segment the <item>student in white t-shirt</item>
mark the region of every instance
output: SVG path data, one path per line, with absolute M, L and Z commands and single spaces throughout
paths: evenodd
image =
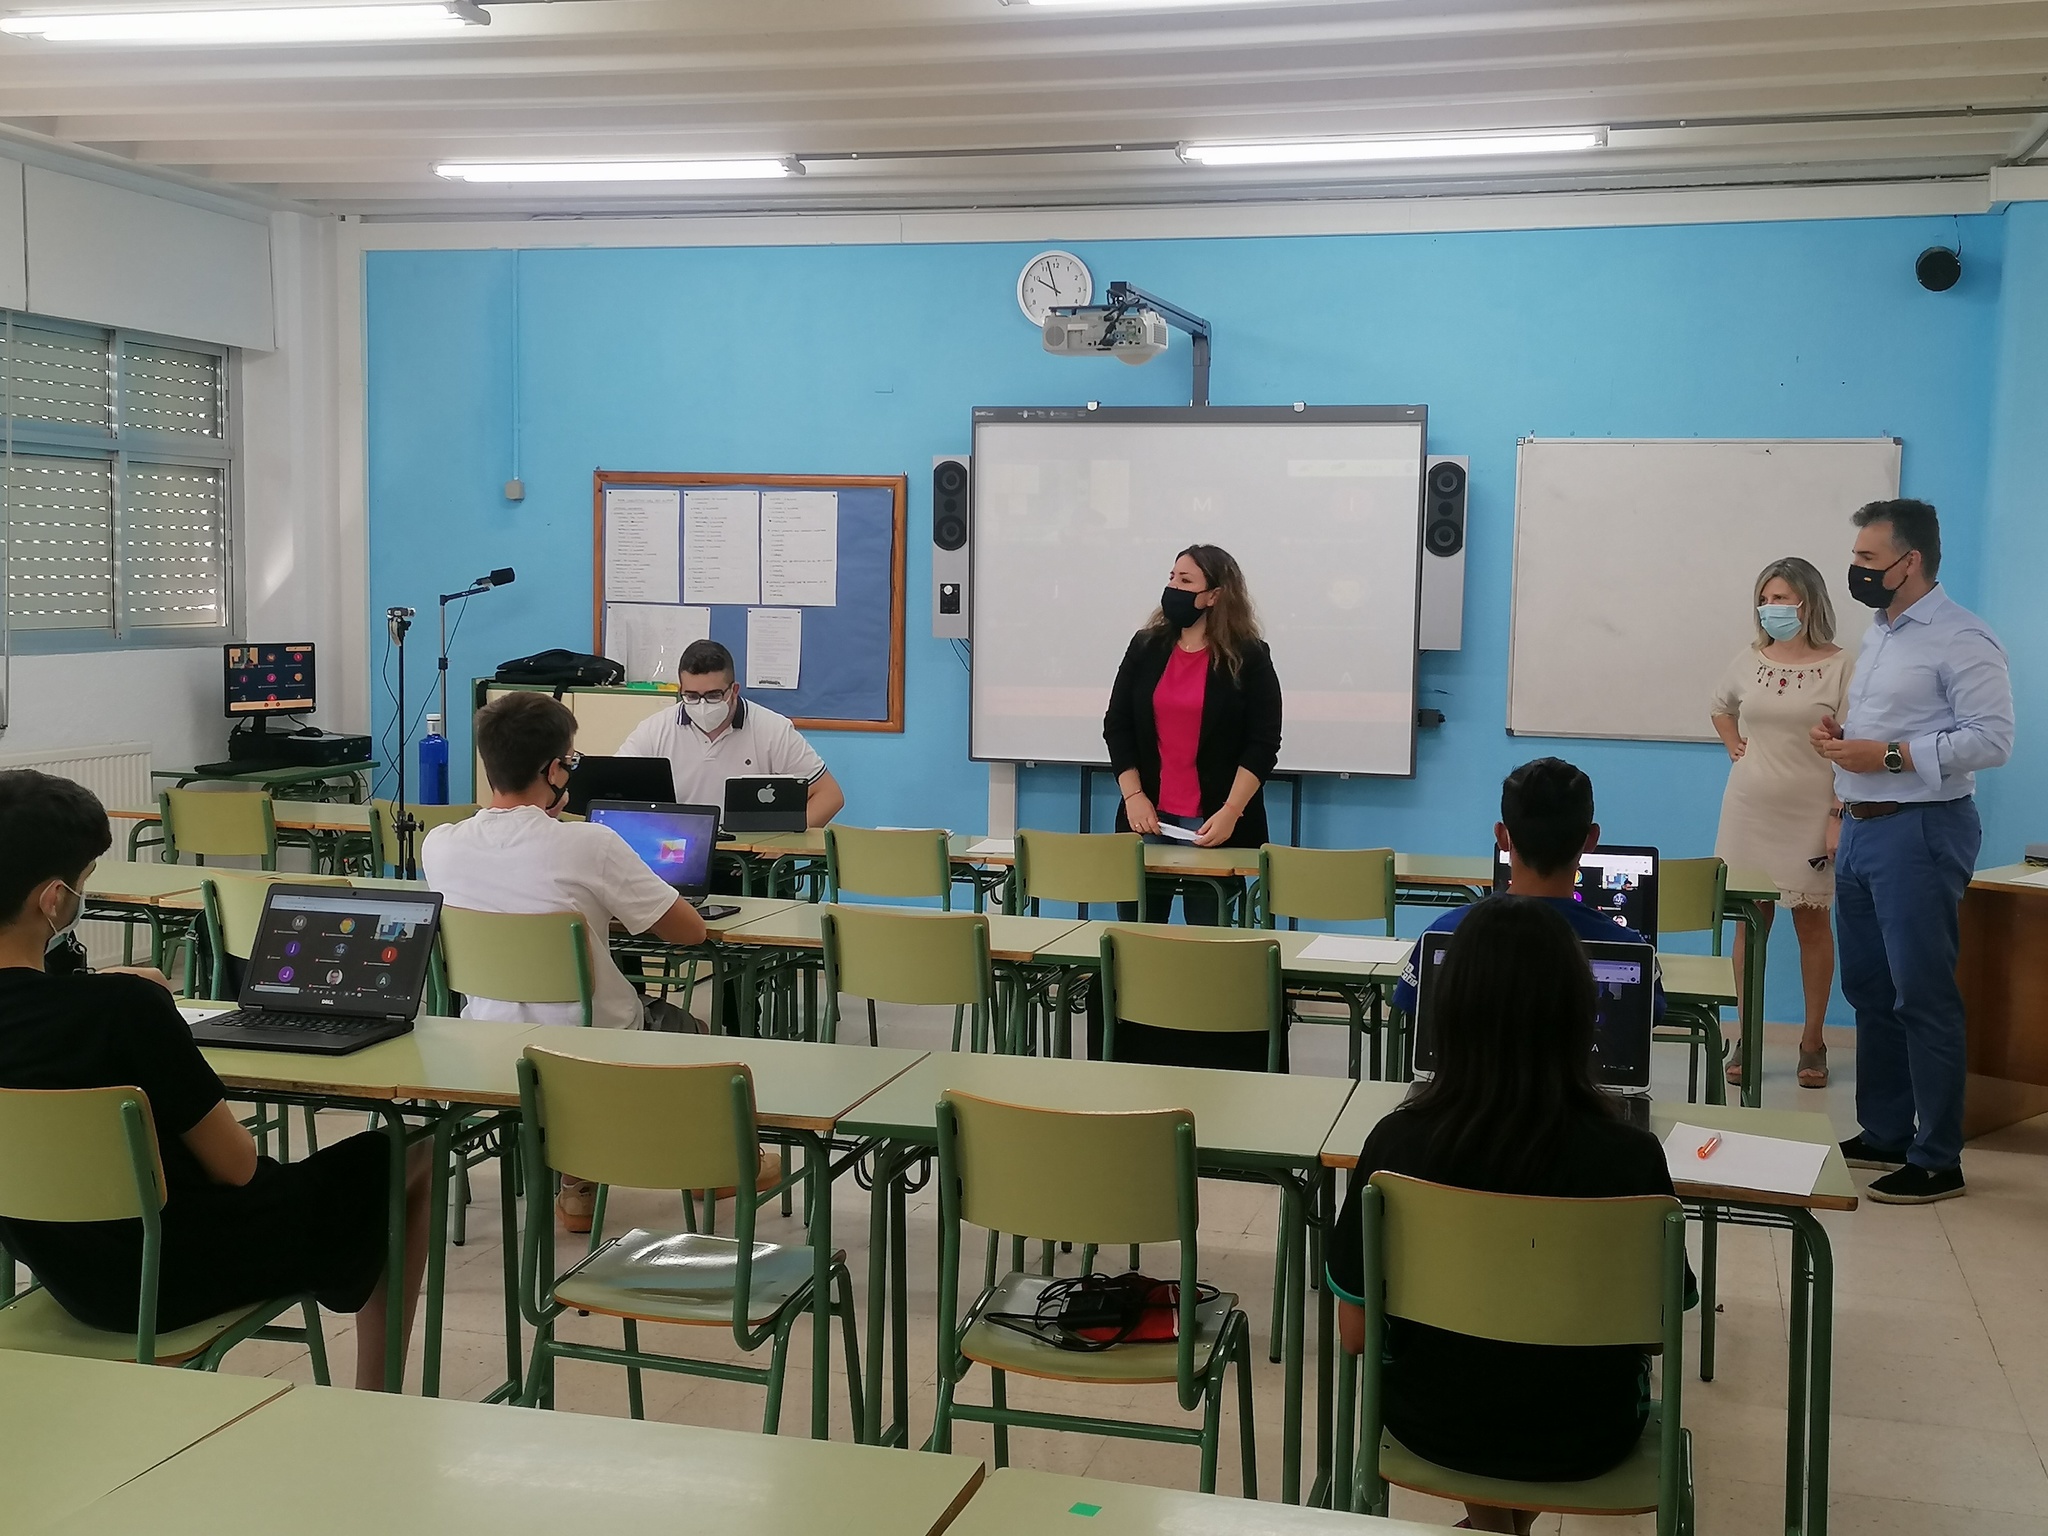
M 449 906 L 496 913 L 581 912 L 586 920 L 594 990 L 592 1024 L 606 1028 L 641 1029 L 652 1007 L 623 976 L 608 950 L 612 923 L 680 945 L 704 943 L 706 926 L 693 907 L 653 873 L 617 832 L 607 826 L 557 820 L 565 798 L 577 724 L 570 710 L 544 693 L 511 693 L 498 698 L 475 716 L 475 742 L 493 793 L 491 803 L 470 819 L 436 828 L 425 838 L 420 856 L 424 878 Z M 470 995 L 462 1011 L 467 1018 L 546 1023 L 581 1023 L 578 1004 L 527 1004 Z M 571 1230 L 589 1230 L 592 1188 L 565 1179 L 560 1212 Z
M 815 750 L 787 718 L 743 697 L 736 683 L 734 660 L 724 645 L 706 638 L 689 644 L 678 661 L 679 705 L 647 718 L 629 734 L 617 755 L 631 757 L 665 757 L 671 763 L 678 802 L 724 807 L 726 782 L 731 778 L 767 777 L 799 778 L 808 784 L 807 821 L 812 828 L 826 825 L 845 804 L 845 795 Z

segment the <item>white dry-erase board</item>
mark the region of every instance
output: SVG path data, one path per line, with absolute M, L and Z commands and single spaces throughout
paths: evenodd
M 1712 741 L 1709 697 L 1730 660 L 1755 638 L 1752 583 L 1765 564 L 1785 556 L 1803 556 L 1825 575 L 1837 620 L 1837 642 L 1854 651 L 1868 625 L 1871 612 L 1848 599 L 1845 579 L 1854 535 L 1851 514 L 1866 503 L 1898 496 L 1901 448 L 1898 439 L 1528 439 L 1519 444 L 1508 723 L 1514 734 L 1686 741 Z
M 971 755 L 979 760 L 1104 764 L 1103 718 L 1114 677 L 1133 634 L 1150 619 L 1178 550 L 1197 542 L 1224 546 L 1244 569 L 1283 692 L 1282 771 L 1407 776 L 1414 767 L 1417 613 L 1426 410 L 1407 406 L 1286 408 L 981 408 L 974 411 L 970 620 L 972 669 Z

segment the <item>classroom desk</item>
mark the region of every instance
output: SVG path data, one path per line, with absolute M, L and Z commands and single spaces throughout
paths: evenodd
M 2048 1111 L 2048 869 L 2021 864 L 1977 871 L 1961 902 L 1958 977 L 1967 1019 L 1967 1070 L 1964 1133 L 1968 1139 Z
M 972 1457 L 890 1454 L 860 1446 L 564 1412 L 543 1412 L 303 1386 L 57 1524 L 51 1536 L 269 1536 L 359 1536 L 366 1531 L 436 1532 L 441 1536 L 558 1536 L 565 1531 L 704 1531 L 729 1536 L 937 1536 L 983 1481 L 983 1465 Z
M 317 800 L 272 800 L 273 824 L 278 832 L 303 838 L 319 865 L 324 844 L 332 862 L 338 861 L 346 844 L 357 843 L 367 848 L 371 830 L 371 807 L 366 803 Z M 128 856 L 132 859 L 140 846 L 144 832 L 160 823 L 160 808 L 153 805 L 145 807 L 112 807 L 106 811 L 111 821 L 129 823 Z
M 84 889 L 83 919 L 121 922 L 128 935 L 124 943 L 124 960 L 132 960 L 132 924 L 138 920 L 147 924 L 151 937 L 151 963 L 161 968 L 164 964 L 167 926 L 189 929 L 191 911 L 198 909 L 197 890 L 204 873 L 185 866 L 104 858 L 95 865 Z M 166 912 L 181 914 L 167 922 Z
M 1761 1104 L 1765 980 L 1769 929 L 1764 911 L 1779 899 L 1780 891 L 1762 871 L 1730 869 L 1726 877 L 1723 916 L 1742 925 L 1745 936 L 1745 959 L 1738 1011 L 1742 1031 L 1741 1046 L 1743 1077 L 1740 1093 L 1743 1105 L 1754 1109 Z
M 288 1391 L 291 1384 L 271 1378 L 250 1378 L 0 1350 L 0 1504 L 4 1504 L 6 1528 L 17 1536 L 29 1536 L 86 1507 Z
M 1826 1536 L 1832 1348 L 1833 1264 L 1829 1239 L 1815 1211 L 1853 1212 L 1858 1203 L 1856 1187 L 1836 1143 L 1838 1136 L 1827 1116 L 1818 1112 L 1763 1110 L 1737 1106 L 1655 1102 L 1651 1107 L 1651 1130 L 1662 1139 L 1676 1122 L 1824 1145 L 1829 1149 L 1812 1194 L 1800 1196 L 1674 1179 L 1677 1196 L 1713 1219 L 1739 1224 L 1788 1228 L 1792 1234 L 1792 1289 L 1788 1335 L 1788 1413 L 1784 1527 L 1789 1536 Z M 1327 1140 L 1323 1159 L 1330 1168 L 1354 1170 L 1367 1133 L 1401 1101 L 1403 1085 L 1360 1084 Z M 1710 1349 L 1715 1306 L 1712 1259 L 1704 1256 L 1699 1279 L 1703 1366 Z M 1348 1491 L 1349 1459 L 1340 1444 L 1334 1492 L 1340 1505 Z M 1351 1371 L 1347 1362 L 1338 1416 L 1342 1425 L 1350 1423 Z M 1335 1313 L 1327 1286 L 1321 1294 L 1324 1314 Z M 1327 1317 L 1322 1338 L 1328 1351 Z
M 304 798 L 327 799 L 326 787 L 331 783 L 346 780 L 347 799 L 358 804 L 367 799 L 368 777 L 381 765 L 373 759 L 358 762 L 328 765 L 275 767 L 226 772 L 208 772 L 195 767 L 152 771 L 152 779 L 172 781 L 172 787 L 181 788 L 196 782 L 219 782 L 252 785 L 287 794 L 293 791 L 314 790 Z
M 1281 1187 L 1288 1291 L 1282 1306 L 1285 1362 L 1282 1499 L 1299 1501 L 1306 1233 L 1310 1220 L 1327 1215 L 1331 1180 L 1321 1161 L 1322 1149 L 1354 1085 L 1346 1079 L 965 1053 L 935 1053 L 852 1110 L 841 1123 L 842 1132 L 876 1139 L 870 1236 L 867 1408 L 870 1443 L 908 1443 L 904 1179 L 910 1163 L 930 1154 L 936 1144 L 936 1103 L 949 1090 L 1064 1110 L 1121 1111 L 1184 1108 L 1195 1114 L 1199 1159 L 1205 1171 L 1253 1174 Z M 891 1336 L 894 1422 L 884 1431 L 881 1404 L 882 1340 Z M 1318 1460 L 1329 1422 L 1327 1393 L 1318 1393 Z M 885 1327 L 886 1300 L 894 1335 Z
M 949 1536 L 1044 1536 L 1047 1532 L 1099 1530 L 1103 1536 L 1449 1536 L 1449 1528 L 1256 1501 L 1004 1467 L 991 1473 L 949 1530 Z

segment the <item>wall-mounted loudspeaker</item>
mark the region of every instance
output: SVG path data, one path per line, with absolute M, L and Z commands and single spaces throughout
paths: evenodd
M 965 456 L 940 456 L 933 459 L 932 502 L 933 633 L 936 638 L 968 639 L 968 596 L 971 526 L 969 459 Z
M 1420 594 L 1419 648 L 1425 650 L 1461 650 L 1469 460 L 1462 456 L 1430 456 L 1426 462 L 1422 570 Z
M 1922 287 L 1933 292 L 1944 292 L 1955 286 L 1962 274 L 1959 250 L 1935 245 L 1923 251 L 1916 260 L 1915 271 L 1917 280 Z

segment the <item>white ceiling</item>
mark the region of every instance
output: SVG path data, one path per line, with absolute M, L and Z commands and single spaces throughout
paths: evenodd
M 682 209 L 1062 206 L 1586 188 L 1876 181 L 1973 176 L 2031 154 L 2048 134 L 2048 2 L 1914 3 L 1876 0 L 1364 0 L 1087 13 L 969 0 L 546 0 L 490 5 L 494 24 L 430 40 L 342 46 L 133 48 L 52 44 L 0 35 L 0 124 L 337 211 L 398 215 Z M 1518 128 L 1611 125 L 1607 149 L 1561 157 L 1409 168 L 1219 171 L 1181 165 L 1171 147 L 1186 139 Z M 436 160 L 707 156 L 807 156 L 808 175 L 779 182 L 677 187 L 470 187 L 434 177 Z M 14 1 L 15 11 L 118 8 L 109 0 Z

